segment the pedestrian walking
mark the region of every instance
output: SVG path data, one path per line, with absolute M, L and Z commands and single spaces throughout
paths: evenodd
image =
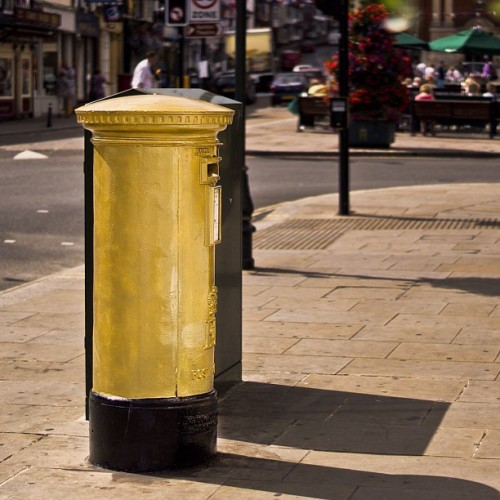
M 65 82 L 66 90 L 66 94 L 64 98 L 64 111 L 67 116 L 71 116 L 73 112 L 76 105 L 76 72 L 74 68 L 63 63 L 62 71 Z
M 135 67 L 131 84 L 132 88 L 153 88 L 157 86 L 157 81 L 155 77 L 155 71 L 154 66 L 156 63 L 157 58 L 156 53 L 152 52 L 147 54 L 147 58 L 139 62 L 136 67 Z
M 56 78 L 55 87 L 56 94 L 58 101 L 58 108 L 57 115 L 58 117 L 62 116 L 66 114 L 66 102 L 68 90 L 68 83 L 66 77 L 66 70 L 62 66 Z
M 95 69 L 92 76 L 90 80 L 89 100 L 92 101 L 104 98 L 105 96 L 104 84 L 110 84 L 102 74 L 100 69 Z

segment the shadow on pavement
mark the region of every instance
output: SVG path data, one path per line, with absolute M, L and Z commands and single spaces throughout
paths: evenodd
M 423 455 L 449 405 L 441 402 L 307 388 L 246 382 L 231 390 L 219 403 L 219 437 L 265 445 L 276 445 L 302 449 L 341 452 L 396 455 Z
M 181 477 L 192 480 L 219 484 L 232 488 L 242 488 L 246 490 L 273 492 L 274 496 L 287 495 L 310 498 L 343 500 L 382 499 L 420 499 L 424 498 L 458 500 L 498 500 L 498 491 L 480 483 L 453 478 L 424 475 L 396 474 L 385 474 L 303 463 L 296 463 L 278 460 L 221 453 L 217 465 L 191 475 Z M 243 492 L 234 491 L 232 499 Z
M 436 288 L 440 288 L 452 290 L 461 290 L 467 293 L 494 297 L 498 297 L 498 292 L 500 285 L 500 278 L 468 277 L 449 277 L 441 279 L 431 279 L 423 277 L 418 279 L 401 278 L 374 276 L 368 274 L 360 274 L 328 273 L 311 270 L 272 268 L 257 267 L 248 273 L 257 276 L 274 276 L 282 274 L 297 275 L 307 278 L 323 278 L 325 279 L 338 277 L 342 279 L 349 278 L 364 280 L 369 280 L 385 282 L 388 281 L 403 281 L 411 285 L 422 285 L 426 284 Z M 352 287 L 356 286 L 354 281 Z M 347 285 L 343 284 L 344 289 Z
M 248 454 L 219 453 L 216 461 L 209 466 L 188 471 L 178 471 L 153 475 L 164 478 L 173 477 L 250 490 L 322 499 L 388 498 L 479 499 L 498 499 L 498 491 L 480 483 L 449 477 L 422 475 L 379 473 L 304 462 L 304 456 L 310 449 L 318 452 L 311 461 L 342 464 L 342 453 L 384 455 L 423 456 L 449 404 L 440 402 L 259 383 L 244 382 L 230 391 L 219 403 L 219 437 L 246 443 L 238 446 L 248 447 Z M 360 468 L 366 468 L 366 458 L 360 462 Z M 294 454 L 294 461 L 286 460 Z M 322 457 L 320 452 L 331 452 Z
M 417 282 L 422 283 L 426 283 L 436 288 L 441 288 L 457 290 L 462 290 L 468 293 L 472 294 L 496 297 L 498 297 L 498 293 L 500 288 L 500 278 L 466 277 L 458 277 L 454 278 L 452 277 L 441 280 L 422 279 Z

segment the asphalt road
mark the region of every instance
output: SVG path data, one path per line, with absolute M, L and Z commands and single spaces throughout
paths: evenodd
M 357 157 L 350 160 L 350 190 L 373 189 L 402 186 L 451 183 L 463 183 L 500 182 L 500 168 L 498 159 L 444 158 L 381 158 L 371 157 L 361 158 Z M 286 201 L 296 200 L 305 197 L 338 192 L 338 159 L 308 158 L 247 157 L 248 174 L 251 195 L 257 214 L 269 206 Z
M 0 290 L 31 281 L 62 269 L 81 265 L 84 260 L 83 179 L 83 151 L 60 150 L 47 153 L 48 158 L 35 160 L 15 160 L 13 151 L 0 151 Z M 439 158 L 404 158 L 350 157 L 350 189 L 354 190 L 425 184 L 476 182 L 500 182 L 500 172 L 497 159 Z M 282 202 L 338 191 L 338 160 L 322 158 L 274 157 L 246 157 L 251 194 L 255 209 L 254 217 L 262 217 L 269 207 Z M 81 137 L 81 129 L 70 129 L 56 133 L 44 132 L 38 134 L 7 137 L 9 141 L 22 143 L 48 138 Z M 7 136 L 2 136 L 3 145 Z
M 22 143 L 33 143 L 41 141 L 51 140 L 55 138 L 59 140 L 70 138 L 81 137 L 82 135 L 82 129 L 74 124 L 72 122 L 72 126 L 65 129 L 60 129 L 54 130 L 50 128 L 44 127 L 39 130 L 33 131 L 28 130 L 20 134 L 0 134 L 0 146 L 12 145 Z M 1 126 L 8 127 L 5 123 Z
M 83 152 L 52 152 L 49 158 L 34 160 L 13 160 L 13 154 L 2 152 L 0 159 L 0 174 L 2 181 L 0 185 L 0 289 L 4 289 L 36 279 L 63 269 L 81 264 L 84 260 L 83 215 Z

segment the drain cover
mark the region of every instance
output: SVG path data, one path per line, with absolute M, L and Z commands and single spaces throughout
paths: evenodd
M 254 247 L 258 249 L 274 249 L 278 250 L 287 249 L 325 249 L 346 231 L 357 230 L 448 230 L 500 229 L 500 219 L 442 219 L 397 217 L 350 217 L 348 218 L 326 219 L 291 219 L 256 233 L 254 237 Z

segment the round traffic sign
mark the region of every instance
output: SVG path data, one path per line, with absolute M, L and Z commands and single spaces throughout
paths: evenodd
M 192 1 L 194 5 L 195 6 L 200 9 L 207 9 L 211 8 L 216 4 L 218 0 L 192 0 Z
M 184 11 L 179 7 L 173 7 L 169 14 L 170 20 L 176 22 L 180 21 L 184 19 Z

